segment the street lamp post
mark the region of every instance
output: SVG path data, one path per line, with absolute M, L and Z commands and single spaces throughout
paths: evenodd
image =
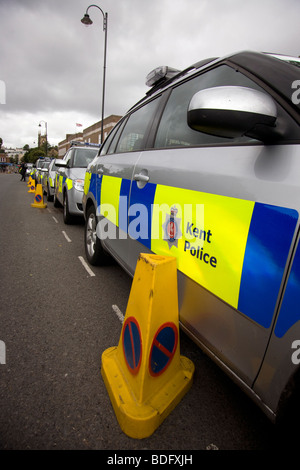
M 89 8 L 94 7 L 98 8 L 101 12 L 103 16 L 103 30 L 105 34 L 104 47 L 104 55 L 103 76 L 102 97 L 102 108 L 101 129 L 101 143 L 103 143 L 103 130 L 104 112 L 105 90 L 106 68 L 106 62 L 107 40 L 107 36 L 108 18 L 108 14 L 103 12 L 103 11 L 99 6 L 95 5 L 91 5 L 87 8 L 86 12 L 81 20 L 82 23 L 87 26 L 91 25 L 93 23 L 88 14 L 88 12 Z
M 41 126 L 42 121 L 45 124 L 46 140 L 46 158 L 48 155 L 48 144 L 47 137 L 48 139 L 47 126 L 47 122 L 42 120 L 41 122 L 40 120 L 39 125 L 40 128 Z

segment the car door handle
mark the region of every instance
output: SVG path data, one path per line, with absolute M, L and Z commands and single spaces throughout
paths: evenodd
M 145 183 L 149 181 L 149 176 L 144 174 L 135 174 L 134 176 L 134 180 L 137 181 L 145 182 Z

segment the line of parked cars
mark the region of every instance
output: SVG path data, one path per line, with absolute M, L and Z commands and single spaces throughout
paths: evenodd
M 82 201 L 84 188 L 84 183 L 86 168 L 98 153 L 100 145 L 87 143 L 76 142 L 72 142 L 70 147 L 62 159 L 57 159 L 39 158 L 36 163 L 36 167 L 34 172 L 32 172 L 32 176 L 36 183 L 42 185 L 43 191 L 48 201 L 54 201 L 54 207 L 63 206 L 63 219 L 66 224 L 72 223 L 76 217 L 83 217 Z

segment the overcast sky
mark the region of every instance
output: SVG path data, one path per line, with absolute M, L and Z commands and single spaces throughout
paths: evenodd
M 76 132 L 76 123 L 82 124 L 82 129 L 101 120 L 104 31 L 102 13 L 95 6 L 88 10 L 94 24 L 86 28 L 80 21 L 89 5 L 96 4 L 108 13 L 108 32 L 105 116 L 112 114 L 122 115 L 146 93 L 145 77 L 155 66 L 166 65 L 182 69 L 206 57 L 221 56 L 242 50 L 266 51 L 299 56 L 300 52 L 300 0 L 102 0 L 90 2 L 86 0 L 0 0 L 0 136 L 5 147 L 22 147 L 26 144 L 33 148 L 37 145 L 38 125 L 41 121 L 43 134 L 46 120 L 48 127 L 48 140 L 52 146 L 64 139 L 66 134 Z

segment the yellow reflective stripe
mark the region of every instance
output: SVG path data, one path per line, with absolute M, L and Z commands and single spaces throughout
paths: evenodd
M 53 185 L 53 181 L 51 177 L 49 177 L 49 182 L 51 187 L 55 186 Z
M 84 194 L 87 195 L 89 191 L 91 177 L 92 175 L 92 173 L 87 172 L 85 173 L 84 186 Z
M 69 190 L 72 189 L 73 185 L 73 181 L 72 179 L 66 178 L 67 189 Z
M 59 179 L 58 190 L 60 192 L 62 192 L 62 186 L 63 180 L 63 176 L 59 175 Z
M 105 175 L 102 177 L 102 181 L 101 188 L 100 213 L 117 226 L 118 226 L 119 212 L 119 200 L 122 178 L 111 176 Z
M 236 308 L 238 303 L 240 285 L 244 256 L 251 219 L 255 202 L 178 188 L 157 185 L 153 210 L 151 250 L 156 253 L 167 256 L 176 256 L 178 269 L 182 272 L 225 301 Z M 177 211 L 175 220 L 183 236 L 175 242 L 170 242 L 164 230 L 159 231 L 170 218 L 170 207 L 174 207 Z

